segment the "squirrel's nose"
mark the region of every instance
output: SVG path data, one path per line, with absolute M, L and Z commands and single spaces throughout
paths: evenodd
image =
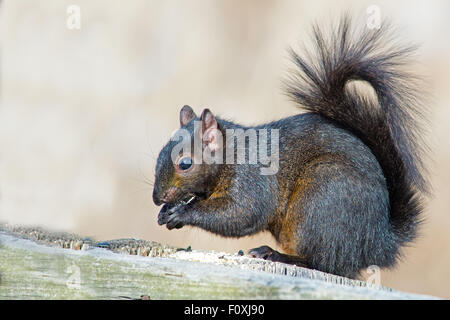
M 153 197 L 153 201 L 155 204 L 155 205 L 159 206 L 164 203 L 161 198 L 160 192 L 159 188 L 158 188 L 155 186 L 152 197 Z
M 169 203 L 175 200 L 176 198 L 178 188 L 174 187 L 171 187 L 166 190 L 160 190 L 160 188 L 155 187 L 154 191 L 153 192 L 153 200 L 155 204 L 159 206 L 160 205 L 164 203 Z

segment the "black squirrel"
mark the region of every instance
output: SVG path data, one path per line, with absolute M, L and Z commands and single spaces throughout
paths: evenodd
M 219 135 L 226 136 L 226 129 L 253 129 L 260 135 L 259 129 L 279 129 L 279 150 L 274 153 L 278 158 L 278 171 L 274 174 L 261 174 L 262 163 L 231 164 L 227 163 L 200 163 L 194 159 L 194 149 L 191 144 L 187 152 L 173 152 L 179 141 L 169 141 L 161 151 L 157 160 L 153 198 L 155 205 L 164 204 L 158 216 L 158 223 L 170 229 L 182 227 L 186 225 L 195 226 L 226 237 L 240 237 L 268 230 L 280 244 L 285 253 L 277 252 L 266 245 L 249 251 L 250 256 L 293 264 L 356 279 L 367 266 L 393 267 L 401 254 L 401 247 L 415 239 L 420 223 L 424 197 L 429 191 L 422 159 L 425 150 L 420 125 L 425 111 L 418 77 L 406 70 L 413 47 L 402 47 L 394 43 L 389 25 L 383 24 L 380 28 L 357 33 L 349 18 L 345 15 L 327 36 L 317 25 L 313 29 L 315 53 L 307 52 L 304 58 L 291 49 L 290 53 L 297 68 L 285 83 L 286 93 L 307 112 L 255 127 L 247 127 L 216 117 L 208 108 L 198 117 L 188 105 L 180 110 L 180 127 L 190 134 L 189 138 L 202 137 L 201 150 L 213 153 L 224 149 L 229 140 L 221 140 Z M 375 93 L 373 97 L 349 84 L 354 80 L 369 83 Z M 247 142 L 245 146 L 246 157 L 251 156 Z M 198 120 L 202 126 L 195 125 Z

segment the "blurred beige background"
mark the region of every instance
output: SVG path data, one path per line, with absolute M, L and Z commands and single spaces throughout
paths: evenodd
M 241 239 L 224 239 L 197 229 L 187 228 L 170 232 L 156 223 L 158 209 L 151 199 L 153 171 L 158 151 L 177 127 L 179 108 L 188 103 L 199 113 L 205 106 L 223 116 L 248 124 L 273 120 L 298 112 L 281 91 L 281 81 L 289 65 L 285 49 L 306 39 L 311 21 L 326 21 L 347 10 L 364 21 L 368 5 L 379 5 L 382 17 L 389 16 L 399 26 L 402 39 L 422 44 L 419 55 L 433 93 L 430 142 L 434 153 L 430 164 L 434 191 L 426 213 L 427 222 L 418 241 L 405 251 L 405 257 L 396 269 L 382 274 L 382 284 L 398 289 L 450 298 L 450 37 L 450 1 L 241 1 L 235 0 L 213 1 L 149 1 L 139 0 L 117 1 L 10 0 L 1 2 L 0 9 L 1 59 L 0 153 L 0 221 L 19 224 L 38 225 L 53 229 L 71 231 L 99 239 L 132 237 L 155 240 L 180 246 L 233 252 L 264 244 L 275 245 L 268 233 Z M 67 29 L 68 7 L 75 4 L 81 8 L 81 29 Z

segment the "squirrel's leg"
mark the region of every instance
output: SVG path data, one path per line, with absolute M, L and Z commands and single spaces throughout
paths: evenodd
M 298 236 L 298 231 L 301 227 L 303 212 L 303 199 L 304 195 L 308 190 L 308 182 L 305 178 L 305 173 L 302 173 L 296 182 L 291 188 L 291 196 L 285 200 L 286 202 L 286 211 L 284 215 L 280 215 L 274 219 L 278 222 L 276 224 L 281 225 L 280 229 L 276 231 L 272 228 L 269 229 L 280 244 L 283 250 L 290 254 L 281 253 L 267 246 L 263 246 L 252 249 L 248 252 L 250 256 L 257 258 L 261 258 L 268 261 L 279 262 L 296 265 L 302 267 L 310 268 L 310 265 L 306 259 L 300 255 L 298 255 L 297 247 L 301 240 Z
M 253 257 L 275 262 L 280 262 L 284 263 L 291 264 L 301 267 L 308 267 L 307 261 L 299 256 L 289 255 L 281 253 L 273 249 L 268 246 L 263 246 L 249 250 L 248 254 Z

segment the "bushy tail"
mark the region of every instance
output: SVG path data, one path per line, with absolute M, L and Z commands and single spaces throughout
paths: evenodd
M 386 24 L 375 30 L 366 29 L 359 36 L 352 30 L 349 17 L 343 17 L 336 28 L 327 37 L 316 25 L 313 29 L 314 53 L 307 52 L 303 58 L 291 50 L 292 59 L 299 68 L 291 74 L 286 86 L 288 95 L 304 109 L 337 122 L 355 134 L 370 147 L 380 164 L 386 178 L 390 196 L 391 216 L 390 220 L 394 231 L 401 242 L 411 241 L 416 235 L 417 226 L 420 222 L 419 214 L 422 210 L 421 195 L 428 190 L 421 158 L 424 148 L 420 126 L 424 111 L 418 78 L 403 69 L 408 66 L 408 58 L 415 48 L 396 46 Z M 361 92 L 347 84 L 354 80 L 361 80 L 369 83 L 376 93 L 376 98 Z

